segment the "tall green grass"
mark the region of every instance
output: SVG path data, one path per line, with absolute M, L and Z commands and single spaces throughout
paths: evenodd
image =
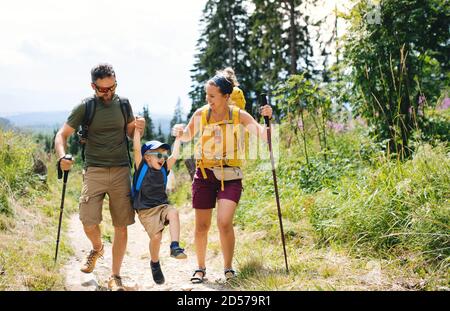
M 31 136 L 14 132 L 4 132 L 0 130 L 0 290 L 54 290 L 63 288 L 63 277 L 58 270 L 60 266 L 53 263 L 60 199 L 61 185 L 56 178 L 56 172 L 55 159 L 53 158 L 47 163 L 48 173 L 46 184 L 42 182 L 33 172 L 33 156 L 40 155 L 47 162 L 41 149 L 42 147 L 34 143 Z M 76 207 L 76 199 L 79 191 L 75 191 L 71 184 L 80 183 L 79 173 L 73 172 L 70 178 L 70 184 L 66 193 L 65 216 L 63 223 L 63 229 L 67 227 L 67 217 Z M 59 264 L 72 252 L 63 232 L 60 248 Z
M 419 148 L 412 159 L 405 162 L 396 162 L 388 161 L 376 168 L 369 170 L 357 178 L 342 178 L 341 183 L 336 189 L 326 189 L 318 193 L 308 215 L 320 242 L 344 242 L 357 252 L 369 254 L 374 251 L 383 255 L 410 252 L 422 254 L 427 259 L 433 261 L 448 260 L 450 255 L 450 160 L 447 148 L 441 146 L 434 148 L 426 145 Z

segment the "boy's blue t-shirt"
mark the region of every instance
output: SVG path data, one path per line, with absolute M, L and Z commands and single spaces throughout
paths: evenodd
M 143 180 L 141 188 L 139 192 L 133 202 L 133 208 L 137 210 L 153 208 L 165 204 L 169 204 L 168 197 L 165 188 L 165 180 L 163 172 L 162 173 L 163 167 L 161 170 L 157 170 L 149 166 L 146 174 Z M 168 174 L 167 165 L 168 164 L 164 163 L 164 168 Z M 141 169 L 143 165 L 145 160 L 143 159 L 139 169 Z

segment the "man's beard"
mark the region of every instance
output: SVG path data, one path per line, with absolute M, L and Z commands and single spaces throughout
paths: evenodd
M 105 104 L 109 104 L 112 100 L 115 94 L 113 93 L 111 93 L 111 94 L 99 96 L 97 97 Z

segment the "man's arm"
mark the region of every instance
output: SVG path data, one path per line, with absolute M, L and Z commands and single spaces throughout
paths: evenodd
M 66 123 L 64 123 L 63 127 L 58 131 L 55 137 L 55 149 L 58 159 L 60 159 L 65 156 L 66 153 L 65 148 L 67 144 L 68 138 L 76 131 Z M 64 171 L 68 171 L 72 168 L 73 162 L 73 161 L 62 159 L 61 162 L 61 169 Z
M 128 123 L 127 128 L 127 133 L 128 137 L 133 138 L 134 138 L 135 129 L 139 129 L 138 130 L 140 133 L 140 137 L 142 138 L 144 134 L 145 123 L 145 119 L 142 117 L 136 117 L 135 120 L 132 121 Z

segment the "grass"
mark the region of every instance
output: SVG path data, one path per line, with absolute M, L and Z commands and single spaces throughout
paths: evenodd
M 435 147 L 424 145 L 416 152 L 413 159 L 403 162 L 392 161 L 383 152 L 382 145 L 372 143 L 364 130 L 358 129 L 329 138 L 332 150 L 326 162 L 317 151 L 309 150 L 313 164 L 307 171 L 302 149 L 292 143 L 288 146 L 281 146 L 277 174 L 290 270 L 290 275 L 285 274 L 283 253 L 271 170 L 263 162 L 249 161 L 244 168 L 244 191 L 234 220 L 238 238 L 235 250 L 235 261 L 239 274 L 232 287 L 241 290 L 450 290 L 449 258 L 448 254 L 450 209 L 448 203 L 450 191 L 448 149 L 443 145 Z M 190 184 L 182 184 L 175 196 L 184 198 L 178 201 L 183 203 Z
M 403 163 L 389 162 L 382 166 L 369 172 L 358 179 L 344 179 L 334 195 L 329 189 L 317 194 L 315 203 L 309 214 L 312 223 L 319 236 L 320 241 L 325 242 L 330 240 L 341 241 L 350 245 L 358 252 L 370 252 L 375 251 L 383 255 L 395 254 L 405 252 L 417 252 L 423 254 L 429 260 L 437 262 L 450 259 L 450 207 L 449 203 L 450 195 L 450 161 L 443 146 L 433 149 L 429 146 L 425 146 L 418 150 L 413 159 Z
M 78 195 L 73 193 L 72 184 L 82 183 L 80 173 L 74 171 L 69 178 L 69 184 L 65 204 L 63 227 L 59 251 L 58 264 L 54 266 L 54 255 L 61 194 L 61 183 L 56 180 L 55 159 L 48 160 L 48 176 L 46 185 L 33 176 L 32 169 L 33 161 L 31 155 L 40 155 L 41 159 L 45 157 L 38 151 L 38 146 L 31 142 L 29 137 L 8 132 L 0 132 L 0 181 L 1 193 L 0 202 L 3 207 L 0 218 L 0 290 L 60 290 L 64 288 L 64 279 L 59 270 L 66 258 L 72 254 L 71 248 L 63 233 L 67 228 L 68 215 L 74 212 L 77 207 L 77 200 L 73 199 Z

